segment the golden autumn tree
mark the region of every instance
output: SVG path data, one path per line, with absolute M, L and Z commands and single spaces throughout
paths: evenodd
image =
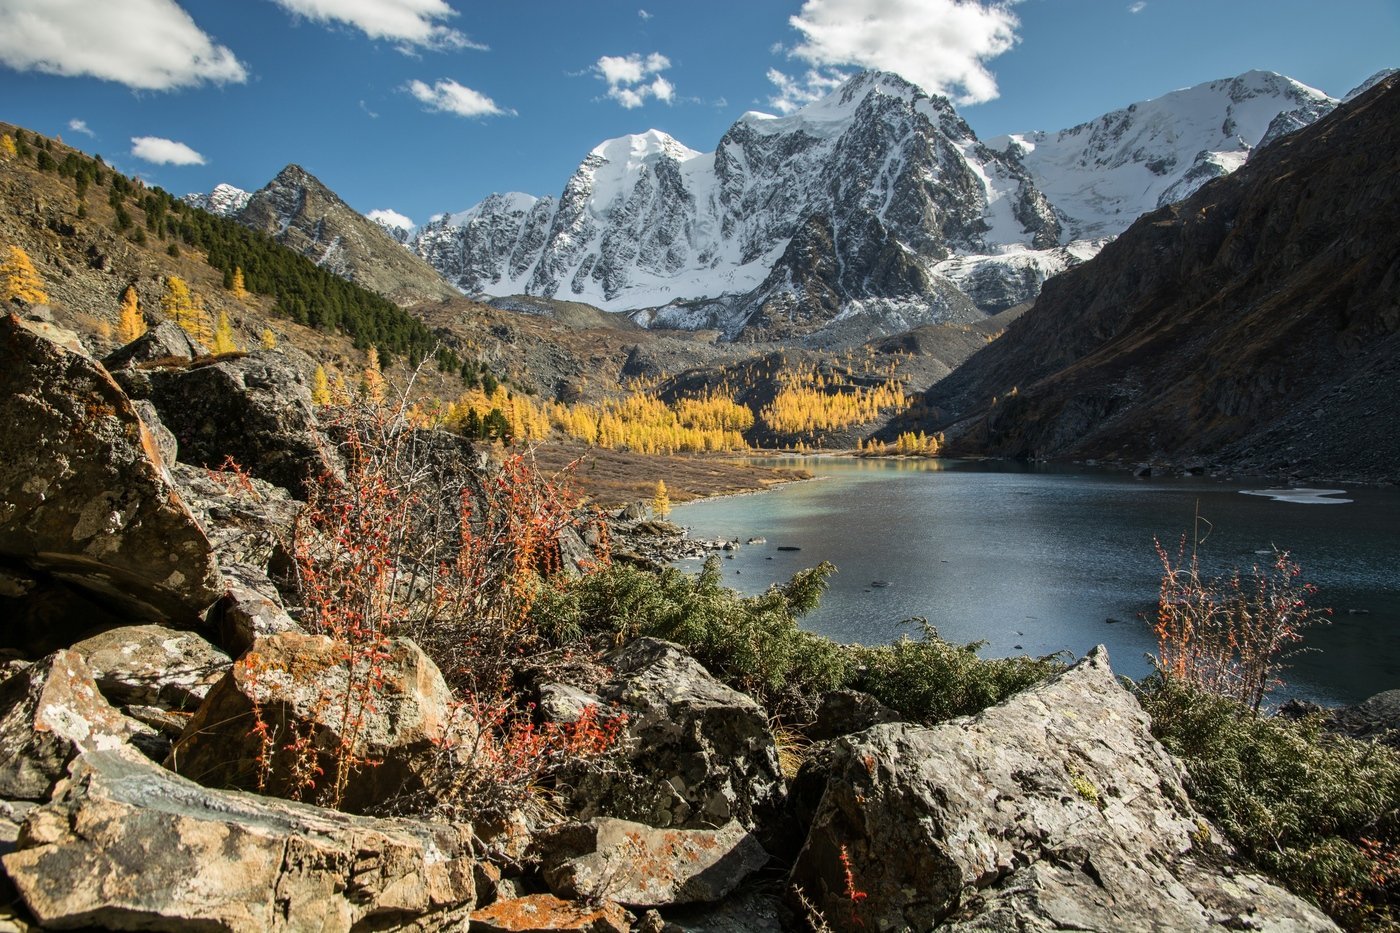
M 17 149 L 14 137 L 8 134 L 0 135 L 0 155 L 7 159 L 13 159 L 17 157 Z
M 366 352 L 366 362 L 360 383 L 360 392 L 363 398 L 376 403 L 383 402 L 385 394 L 385 382 L 382 374 L 378 352 L 376 347 L 370 346 Z
M 212 348 L 213 353 L 219 354 L 235 353 L 241 351 L 234 339 L 231 324 L 225 312 L 220 311 L 218 316 L 216 325 L 213 333 Z
M 671 505 L 667 488 L 663 480 L 658 480 L 655 489 L 652 501 L 652 509 L 655 515 L 659 517 L 665 517 L 670 513 Z
M 278 340 L 274 332 L 268 328 L 264 328 L 260 336 L 260 345 L 263 350 L 273 350 L 277 348 L 278 344 Z
M 329 406 L 333 401 L 328 378 L 324 366 L 318 365 L 313 376 L 313 383 L 311 391 L 313 404 L 319 407 Z
M 207 315 L 185 281 L 176 275 L 167 278 L 165 290 L 161 299 L 161 306 L 163 314 L 184 330 L 193 340 L 207 347 L 213 340 L 213 334 L 208 321 Z
M 0 300 L 7 303 L 16 299 L 31 304 L 44 303 L 49 300 L 42 287 L 42 282 L 27 253 L 20 246 L 13 245 L 8 248 L 4 261 L 0 263 Z
M 146 332 L 147 327 L 139 306 L 139 299 L 133 286 L 129 285 L 122 293 L 117 328 L 117 337 L 124 345 L 142 336 Z
M 232 281 L 229 289 L 233 296 L 240 300 L 246 299 L 249 293 L 246 288 L 243 270 L 239 267 L 235 267 L 232 276 Z

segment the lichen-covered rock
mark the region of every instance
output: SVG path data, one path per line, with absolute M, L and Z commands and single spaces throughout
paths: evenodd
M 469 910 L 474 898 L 469 827 L 366 818 L 238 792 L 207 790 L 127 751 L 88 752 L 74 762 L 51 803 L 29 812 L 19 834 L 18 850 L 3 856 L 3 866 L 29 909 L 44 927 L 98 927 L 107 929 L 269 931 L 347 931 L 353 928 L 397 929 Z
M 59 651 L 13 674 L 0 684 L 0 798 L 44 800 L 73 758 L 81 751 L 115 748 L 145 728 L 121 715 L 104 699 L 82 657 L 73 651 Z
M 929 929 L 944 923 L 967 930 L 1077 930 L 1116 931 L 1242 929 L 1291 931 L 1336 929 L 1317 909 L 1258 876 L 1230 865 L 1216 831 L 1193 809 L 1183 788 L 1181 768 L 1150 735 L 1148 716 L 1114 677 L 1101 647 L 1064 674 L 974 716 L 926 729 L 897 722 L 836 740 L 825 762 L 826 790 L 790 879 L 838 931 Z
M 145 705 L 157 704 L 175 708 L 193 708 L 203 700 L 214 683 L 221 679 L 231 666 L 232 659 L 198 634 L 151 625 L 114 628 L 77 643 L 71 649 L 85 660 L 103 694 L 113 703 Z
M 615 903 L 587 904 L 566 901 L 547 894 L 538 894 L 514 899 L 500 900 L 472 914 L 471 929 L 476 933 L 627 933 L 632 929 L 627 911 Z
M 572 806 L 582 819 L 600 815 L 624 818 L 663 828 L 709 828 L 736 821 L 751 829 L 781 806 L 784 788 L 775 743 L 764 710 L 757 702 L 719 682 L 677 645 L 653 638 L 640 638 L 609 655 L 604 662 L 613 668 L 614 676 L 597 690 L 601 705 L 627 714 L 624 742 L 632 773 L 586 774 L 570 792 Z
M 900 721 L 901 717 L 870 694 L 854 690 L 844 689 L 826 692 L 821 699 L 814 724 L 806 730 L 807 737 L 813 740 L 820 741 L 854 733 L 881 724 Z
M 175 770 L 211 786 L 259 789 L 282 796 L 292 792 L 304 770 L 303 753 L 286 747 L 300 743 L 322 773 L 311 796 L 324 801 L 326 790 L 343 780 L 341 808 L 353 813 L 426 788 L 426 774 L 443 748 L 455 740 L 458 713 L 439 669 L 411 640 L 392 638 L 379 658 L 355 652 L 325 636 L 285 633 L 259 640 L 212 689 L 176 744 L 167 764 Z M 339 774 L 342 744 L 355 762 L 347 776 Z M 256 727 L 255 707 L 268 730 L 266 749 Z
M 543 874 L 552 891 L 561 897 L 592 902 L 608 899 L 634 908 L 719 901 L 735 890 L 745 878 L 768 862 L 768 855 L 755 836 L 735 822 L 716 830 L 657 829 L 633 822 L 607 818 L 596 818 L 586 823 L 563 823 L 547 831 L 535 842 Z
M 159 449 L 124 393 L 98 364 L 29 331 L 12 315 L 0 321 L 0 449 L 0 554 L 89 592 L 127 618 L 156 621 L 167 618 L 193 622 L 218 596 L 217 571 L 207 538 L 161 470 Z
M 243 564 L 265 571 L 291 537 L 293 524 L 302 505 L 283 488 L 253 477 L 181 463 L 176 463 L 171 472 L 182 497 L 212 543 L 220 565 Z
M 300 371 L 278 353 L 263 351 L 244 356 L 197 361 L 186 367 L 154 369 L 145 374 L 149 382 L 149 398 L 178 440 L 182 458 L 189 463 L 212 468 L 221 467 L 229 456 L 252 475 L 288 489 L 298 496 L 304 495 L 309 479 L 332 467 L 328 447 L 320 441 L 309 387 Z

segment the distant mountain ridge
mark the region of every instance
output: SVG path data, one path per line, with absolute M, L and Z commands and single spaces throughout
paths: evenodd
M 495 193 L 467 210 L 440 216 L 413 230 L 373 224 L 385 239 L 403 244 L 463 294 L 486 297 L 520 294 L 580 302 L 630 314 L 643 326 L 719 330 L 728 340 L 792 340 L 839 346 L 936 322 L 975 321 L 1034 298 L 1047 278 L 1091 257 L 1138 216 L 1238 168 L 1257 145 L 1309 123 L 1334 108 L 1336 101 L 1283 75 L 1254 71 L 1144 101 L 1059 133 L 1025 133 L 982 142 L 949 103 L 891 74 L 866 71 L 828 96 L 786 117 L 747 112 L 730 127 L 713 153 L 698 153 L 658 129 L 606 141 L 589 152 L 557 197 Z M 302 245 L 319 262 L 340 265 L 345 241 L 302 222 Z M 212 210 L 245 214 L 257 198 L 223 185 L 204 198 Z M 262 228 L 293 206 L 295 198 L 280 198 L 278 211 L 260 215 Z
M 1215 461 L 1226 468 L 1302 476 L 1394 481 L 1400 478 L 1400 435 L 1395 429 L 1393 401 L 1400 389 L 1400 77 L 1392 74 L 1310 126 L 1266 146 L 1237 173 L 1204 186 L 1191 197 L 1146 215 L 1093 259 L 1049 282 L 1031 310 L 926 394 L 927 429 L 946 429 L 957 451 L 1013 456 Z

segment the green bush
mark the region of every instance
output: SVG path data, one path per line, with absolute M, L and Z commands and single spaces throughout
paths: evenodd
M 1297 720 L 1256 716 L 1242 704 L 1194 689 L 1175 679 L 1154 675 L 1138 686 L 1139 699 L 1152 718 L 1154 735 L 1187 766 L 1193 800 L 1220 826 L 1241 853 L 1320 906 L 1350 929 L 1400 930 L 1400 763 L 1400 754 L 1387 747 L 1324 732 L 1320 716 Z
M 976 713 L 1064 669 L 1064 665 L 1057 657 L 982 659 L 977 654 L 983 642 L 955 645 L 945 641 L 927 621 L 917 620 L 922 629 L 919 639 L 904 638 L 891 645 L 855 649 L 861 662 L 851 686 L 865 691 L 912 720 L 928 723 Z

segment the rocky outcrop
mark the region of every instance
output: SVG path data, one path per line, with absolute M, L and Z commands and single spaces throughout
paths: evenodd
M 134 340 L 103 358 L 102 363 L 111 372 L 141 364 L 168 363 L 191 360 L 202 355 L 202 351 L 182 328 L 168 321 L 161 321 Z
M 754 700 L 722 684 L 673 643 L 642 637 L 606 657 L 614 676 L 598 690 L 596 699 L 601 708 L 613 708 L 627 715 L 624 744 L 631 773 L 585 775 L 569 792 L 572 807 L 585 819 L 597 815 L 622 817 L 660 828 L 708 828 L 736 821 L 750 829 L 781 806 L 783 781 L 766 713 Z
M 76 643 L 70 650 L 84 659 L 103 695 L 116 704 L 152 705 L 191 710 L 203 700 L 214 683 L 223 678 L 232 664 L 232 659 L 198 634 L 151 625 L 114 628 Z
M 0 798 L 44 801 L 69 762 L 80 752 L 118 747 L 140 730 L 139 725 L 120 715 L 103 697 L 81 655 L 65 649 L 43 659 L 0 682 L 0 776 Z
M 243 793 L 205 789 L 127 751 L 90 752 L 75 761 L 53 801 L 28 813 L 19 834 L 18 849 L 2 857 L 4 868 L 29 910 L 46 928 L 97 927 L 106 929 L 269 931 L 395 929 L 418 924 L 440 928 L 463 927 L 474 900 L 469 827 L 364 818 Z
M 884 725 L 836 741 L 822 763 L 826 788 L 790 881 L 839 930 L 929 929 L 945 922 L 955 929 L 1088 930 L 1335 930 L 1316 908 L 1229 861 L 1216 832 L 1193 808 L 1184 792 L 1182 769 L 1150 735 L 1148 717 L 1116 679 L 1101 647 L 1065 673 L 980 714 L 927 729 L 903 723 Z
M 127 385 L 134 394 L 149 398 L 167 427 L 176 435 L 184 462 L 210 468 L 221 468 L 229 457 L 253 476 L 290 490 L 295 496 L 304 497 L 309 479 L 333 467 L 333 453 L 320 439 L 310 389 L 304 376 L 285 357 L 274 351 L 260 351 L 244 356 L 200 361 L 189 366 L 154 369 L 144 373 L 146 386 Z
M 217 572 L 210 544 L 164 473 L 160 452 L 128 399 L 99 364 L 33 333 L 12 316 L 0 321 L 0 421 L 7 425 L 0 439 L 0 553 L 49 578 L 86 590 L 112 611 L 136 620 L 195 620 L 218 596 Z
M 278 591 L 263 570 L 244 564 L 224 564 L 222 569 L 226 587 L 225 595 L 210 611 L 210 620 L 219 637 L 219 641 L 231 655 L 240 656 L 251 648 L 260 639 L 284 633 L 306 633 L 288 614 Z
M 168 764 L 177 771 L 212 786 L 251 789 L 286 795 L 300 790 L 310 762 L 320 769 L 315 793 L 328 800 L 327 788 L 342 785 L 341 807 L 353 813 L 422 791 L 443 746 L 452 744 L 457 713 L 451 695 L 437 667 L 412 641 L 391 638 L 380 652 L 357 652 L 324 636 L 285 633 L 259 640 L 209 693 L 172 751 Z M 266 725 L 266 741 L 257 724 Z
M 592 902 L 609 899 L 630 907 L 650 907 L 719 901 L 735 890 L 744 879 L 767 862 L 768 856 L 757 838 L 734 822 L 715 830 L 658 829 L 627 821 L 599 817 L 586 823 L 561 824 L 546 832 L 535 842 L 543 874 L 552 891 L 561 897 Z

